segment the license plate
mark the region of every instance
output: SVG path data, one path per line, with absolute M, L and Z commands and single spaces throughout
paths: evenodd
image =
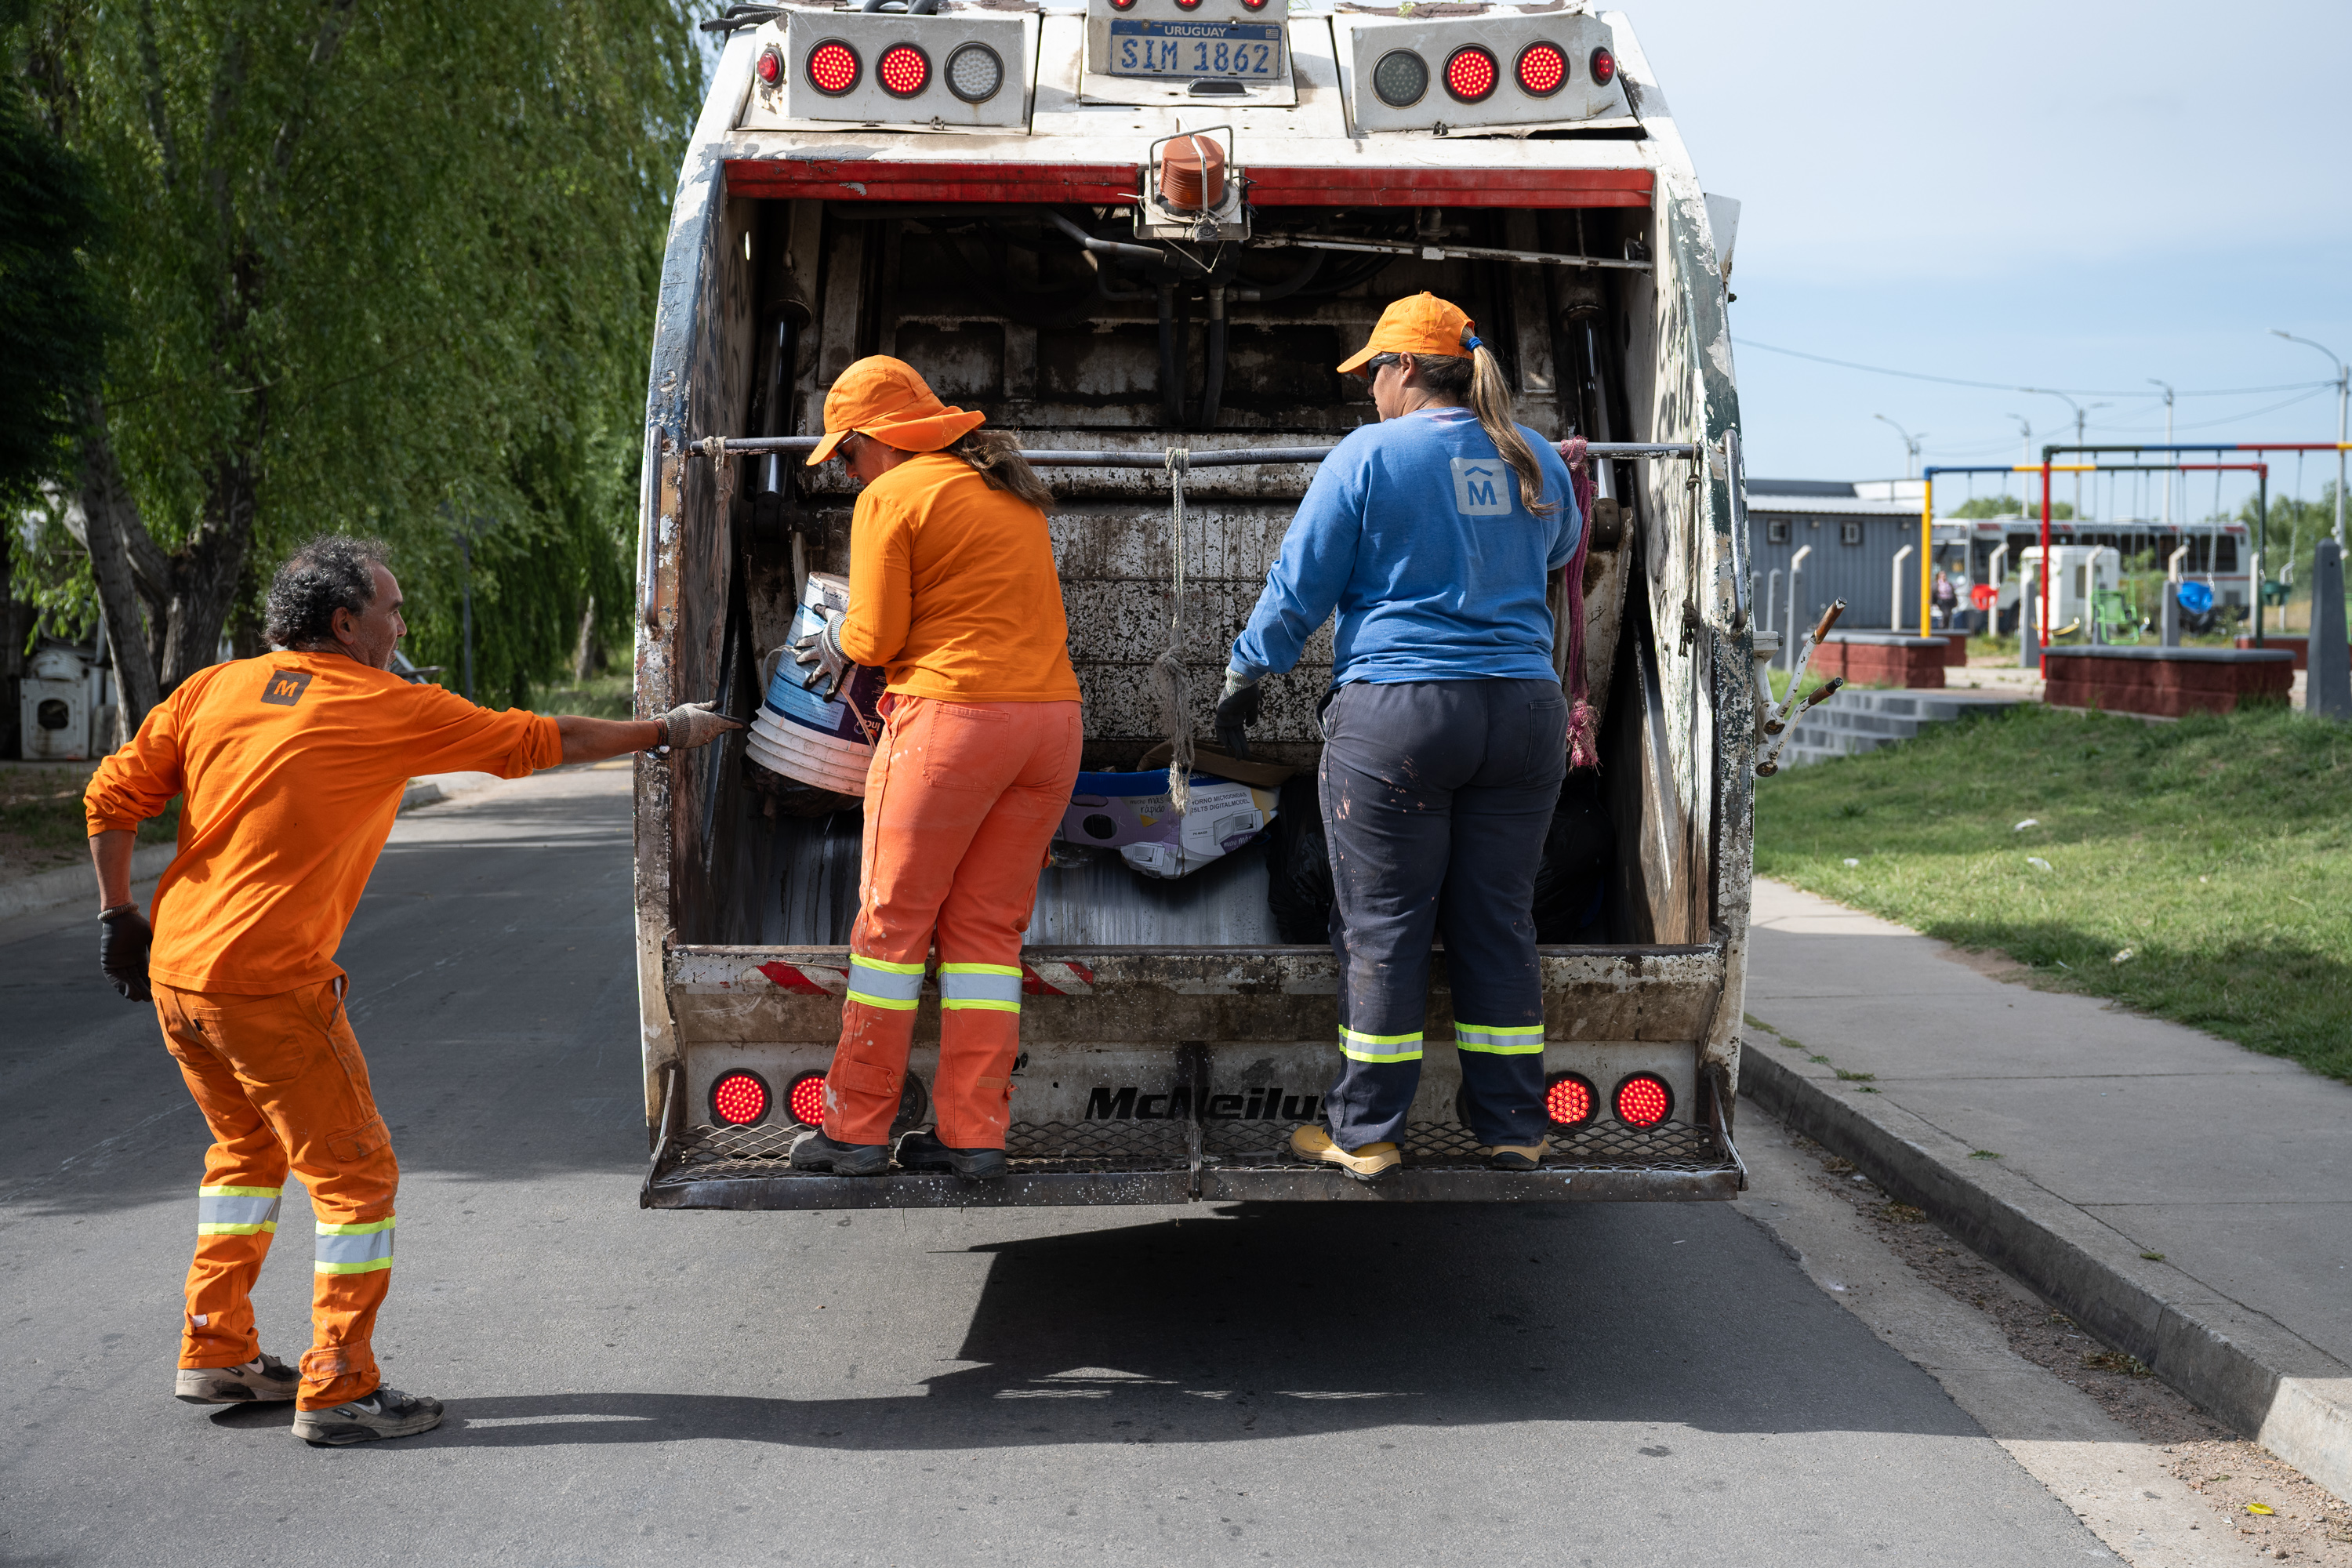
M 1154 78 L 1225 78 L 1250 80 L 1278 80 L 1282 68 L 1282 26 L 1277 24 L 1261 24 L 1113 19 L 1111 24 L 1109 75 Z

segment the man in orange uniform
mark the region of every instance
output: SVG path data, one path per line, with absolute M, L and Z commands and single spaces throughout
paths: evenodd
M 886 725 L 866 780 L 861 894 L 841 1037 L 826 1079 L 824 1125 L 795 1141 L 793 1165 L 848 1176 L 886 1170 L 928 955 L 936 939 L 942 1013 L 935 1133 L 909 1132 L 898 1148 L 902 1168 L 1002 1178 L 1022 995 L 1020 950 L 1047 846 L 1068 805 L 1083 743 L 1078 685 L 1068 657 L 1066 624 L 1045 509 L 1053 500 L 1008 439 L 979 432 L 985 416 L 943 405 L 911 366 L 879 355 L 853 363 L 826 395 L 824 437 L 808 461 L 824 462 L 837 447 L 865 489 L 853 511 L 849 608 L 798 649 L 814 682 L 863 664 L 887 670 Z
M 642 723 L 486 710 L 439 687 L 412 684 L 386 671 L 404 626 L 400 589 L 376 544 L 330 535 L 314 541 L 279 568 L 268 598 L 268 635 L 278 651 L 197 671 L 146 718 L 133 742 L 101 763 L 85 795 L 101 903 L 101 965 L 121 995 L 156 1005 L 165 1039 L 215 1136 L 199 1192 L 197 1247 L 188 1277 L 177 1397 L 198 1405 L 295 1398 L 294 1433 L 317 1446 L 413 1435 L 438 1424 L 440 1403 L 383 1386 L 370 1342 L 392 1268 L 397 1166 L 344 1005 L 347 978 L 333 956 L 397 813 L 406 780 L 417 773 L 478 769 L 517 778 L 536 769 L 661 746 L 697 747 L 740 725 L 695 705 Z M 315 1217 L 314 1342 L 295 1371 L 259 1350 L 249 1295 L 276 1228 L 289 1171 L 307 1186 Z M 130 896 L 135 828 L 184 794 L 177 854 L 156 888 L 152 928 Z

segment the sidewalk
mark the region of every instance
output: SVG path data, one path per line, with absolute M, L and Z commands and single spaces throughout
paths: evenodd
M 1746 1008 L 1754 1021 L 1742 1058 L 1742 1091 L 1914 1203 L 2097 1333 L 2343 1498 L 2352 1498 L 2352 1089 L 2189 1028 L 1991 977 L 1998 969 L 1907 930 L 1761 879 L 1756 884 Z

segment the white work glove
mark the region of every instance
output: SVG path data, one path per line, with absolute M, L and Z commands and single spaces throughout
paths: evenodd
M 846 617 L 840 612 L 828 611 L 824 626 L 798 638 L 792 652 L 796 662 L 808 668 L 802 685 L 830 700 L 856 665 L 842 648 L 838 635 Z
M 717 712 L 713 702 L 679 704 L 657 721 L 658 731 L 657 746 L 688 752 L 706 745 L 728 733 L 748 727 L 741 721 Z

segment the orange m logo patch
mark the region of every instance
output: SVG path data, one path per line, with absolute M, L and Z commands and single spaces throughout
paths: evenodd
M 277 669 L 272 672 L 261 696 L 262 702 L 292 707 L 298 703 L 312 679 L 310 671 Z

